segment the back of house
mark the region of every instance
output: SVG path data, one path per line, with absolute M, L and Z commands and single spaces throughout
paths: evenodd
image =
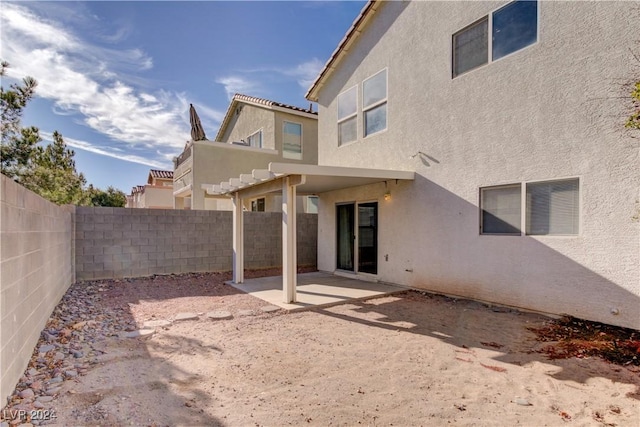
M 318 165 L 416 171 L 415 181 L 391 181 L 319 194 L 318 269 L 348 273 L 368 278 L 555 314 L 565 314 L 640 329 L 640 185 L 638 140 L 624 130 L 625 117 L 629 115 L 626 84 L 638 77 L 640 49 L 640 12 L 637 2 L 547 2 L 537 1 L 463 2 L 368 2 L 306 96 L 319 104 Z

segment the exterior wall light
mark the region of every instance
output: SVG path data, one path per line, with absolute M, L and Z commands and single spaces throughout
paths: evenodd
M 387 201 L 391 199 L 391 195 L 390 191 L 387 191 L 384 195 L 384 200 Z

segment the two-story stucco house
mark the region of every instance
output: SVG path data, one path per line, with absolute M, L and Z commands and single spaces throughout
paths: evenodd
M 243 198 L 270 191 L 281 192 L 286 198 L 300 194 L 319 195 L 318 269 L 547 313 L 563 314 L 640 329 L 640 224 L 638 220 L 640 179 L 638 140 L 626 135 L 622 82 L 632 80 L 633 53 L 640 35 L 640 21 L 628 2 L 556 2 L 536 1 L 448 2 L 368 2 L 306 95 L 319 105 L 318 166 L 300 167 L 273 163 L 265 170 L 215 189 L 232 196 L 238 206 Z M 284 302 L 295 300 L 295 242 L 289 244 L 296 225 L 289 222 L 296 206 L 285 206 L 290 215 L 283 216 Z M 234 280 L 242 282 L 242 257 L 235 265 Z M 236 211 L 235 222 L 241 226 L 243 218 Z
M 221 198 L 208 195 L 203 185 L 221 182 L 248 170 L 264 168 L 271 162 L 317 164 L 317 112 L 260 98 L 236 94 L 231 101 L 214 141 L 189 141 L 183 152 L 174 160 L 174 202 L 177 209 L 185 208 L 215 210 L 231 210 L 231 204 L 228 198 Z M 279 196 L 264 196 L 246 200 L 245 209 L 257 211 L 280 211 Z M 316 212 L 317 199 L 305 197 L 299 200 L 300 208 L 306 212 Z
M 133 187 L 130 195 L 127 195 L 126 207 L 131 208 L 142 208 L 169 209 L 173 209 L 173 171 L 168 171 L 151 169 L 146 184 Z

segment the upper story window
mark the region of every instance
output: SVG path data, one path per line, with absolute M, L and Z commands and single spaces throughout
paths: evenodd
M 364 126 L 364 137 L 386 129 L 387 125 L 387 70 L 385 69 L 367 79 L 363 83 L 363 104 Z
M 453 35 L 453 77 L 457 76 L 489 62 L 494 61 L 532 44 L 537 41 L 538 16 L 538 0 L 517 0 L 508 4 Z M 491 33 L 491 40 L 487 35 Z
M 252 147 L 258 148 L 262 148 L 262 129 L 250 135 L 247 139 L 247 144 Z
M 285 121 L 283 123 L 283 157 L 291 159 L 302 159 L 302 124 Z
M 488 63 L 488 18 L 486 17 L 453 35 L 453 73 L 454 77 L 475 68 Z
M 350 142 L 357 140 L 357 86 L 353 86 L 353 87 L 342 93 L 337 97 L 338 113 L 337 117 L 338 123 L 338 146 Z

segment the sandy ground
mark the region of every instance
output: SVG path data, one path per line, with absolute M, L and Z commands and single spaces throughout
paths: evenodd
M 203 426 L 368 425 L 373 426 L 454 425 L 597 426 L 601 425 L 638 426 L 640 422 L 640 369 L 632 367 L 620 367 L 595 358 L 547 360 L 529 327 L 541 327 L 549 318 L 411 291 L 400 294 L 297 313 L 264 313 L 259 309 L 267 303 L 223 285 L 224 275 L 202 275 L 168 280 L 137 280 L 103 285 L 98 307 L 126 307 L 129 319 L 139 325 L 149 319 L 172 319 L 178 312 L 228 310 L 235 316 L 229 320 L 209 320 L 204 316 L 157 329 L 154 335 L 144 338 L 107 337 L 96 344 L 104 352 L 84 375 L 66 381 L 51 406 L 57 416 L 56 425 L 168 425 Z M 242 315 L 244 310 L 252 310 L 254 315 Z

